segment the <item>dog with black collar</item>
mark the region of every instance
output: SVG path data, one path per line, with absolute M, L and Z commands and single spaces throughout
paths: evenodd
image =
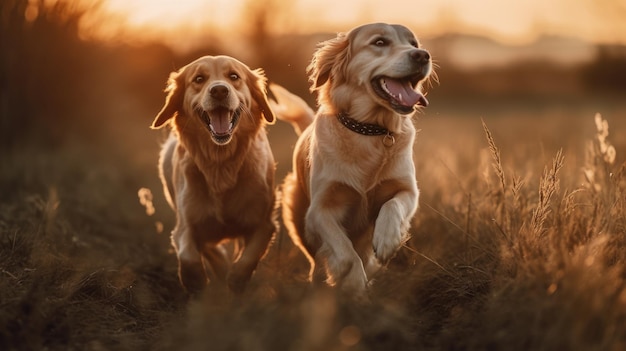
M 412 118 L 415 110 L 428 105 L 421 86 L 431 73 L 432 61 L 429 52 L 422 48 L 414 34 L 405 26 L 376 23 L 358 27 L 320 44 L 308 69 L 313 92 L 317 92 L 319 108 L 314 117 L 310 109 L 304 108 L 301 100 L 281 87 L 271 86 L 279 106 L 275 110 L 278 118 L 289 121 L 302 132 L 294 149 L 293 170 L 286 178 L 282 188 L 282 207 L 284 223 L 292 239 L 311 262 L 310 278 L 314 281 L 325 281 L 353 295 L 365 296 L 368 281 L 381 265 L 387 263 L 407 239 L 411 220 L 417 210 L 419 197 L 412 151 L 416 132 Z

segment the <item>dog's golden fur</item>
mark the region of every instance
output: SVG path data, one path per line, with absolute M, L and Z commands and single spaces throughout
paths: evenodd
M 204 56 L 170 75 L 165 104 L 154 120 L 151 128 L 160 128 L 168 123 L 173 128 L 161 151 L 159 169 L 167 200 L 176 213 L 176 225 L 172 232 L 172 243 L 176 251 L 179 263 L 179 277 L 182 285 L 190 292 L 197 292 L 205 286 L 208 276 L 211 280 L 226 281 L 231 289 L 238 292 L 244 289 L 276 230 L 273 213 L 275 206 L 274 181 L 275 163 L 263 125 L 274 122 L 274 116 L 269 106 L 265 92 L 266 78 L 261 70 L 251 70 L 244 64 L 229 56 Z M 223 244 L 226 239 L 236 239 L 241 250 L 233 255 Z
M 306 109 L 288 113 L 276 112 L 279 118 L 292 122 L 297 130 L 304 128 L 312 121 L 299 138 L 293 156 L 293 171 L 287 177 L 283 185 L 283 219 L 291 237 L 311 261 L 311 277 L 315 280 L 326 279 L 347 291 L 362 295 L 365 291 L 369 277 L 390 259 L 406 239 L 411 220 L 417 209 L 419 192 L 416 181 L 412 149 L 416 132 L 411 117 L 417 105 L 428 105 L 421 91 L 421 85 L 431 72 L 431 61 L 429 53 L 421 47 L 412 32 L 403 26 L 377 23 L 358 27 L 321 44 L 309 67 L 312 89 L 318 93 L 319 109 L 314 119 Z M 363 135 L 349 129 L 338 120 L 338 114 L 343 114 L 360 123 L 374 124 L 387 129 L 390 135 Z M 297 105 L 292 101 L 298 98 L 282 90 L 270 87 L 276 93 L 278 104 Z

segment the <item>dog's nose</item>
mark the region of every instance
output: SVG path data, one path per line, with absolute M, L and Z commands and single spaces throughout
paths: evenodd
M 415 49 L 417 50 L 412 50 L 409 54 L 411 59 L 415 62 L 422 64 L 424 64 L 428 63 L 430 59 L 430 55 L 428 51 L 421 49 Z
M 211 97 L 217 100 L 222 100 L 226 98 L 229 94 L 229 88 L 223 85 L 216 85 L 210 88 L 210 93 Z

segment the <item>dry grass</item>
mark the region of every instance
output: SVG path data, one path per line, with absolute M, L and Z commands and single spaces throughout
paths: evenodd
M 609 97 L 623 91 L 619 59 L 608 65 L 603 58 L 587 67 L 559 67 L 541 62 L 464 73 L 442 63 L 441 86 L 436 85 L 429 96 L 431 103 L 417 123 L 421 131 L 415 145 L 418 182 L 421 190 L 420 208 L 412 226 L 412 238 L 371 285 L 371 305 L 359 304 L 331 289 L 311 289 L 303 280 L 307 269 L 305 260 L 284 234 L 279 234 L 244 295 L 237 298 L 211 287 L 202 297 L 189 301 L 177 282 L 175 258 L 167 234 L 173 226 L 173 214 L 164 201 L 156 170 L 159 137 L 147 127 L 163 101 L 162 86 L 168 73 L 202 54 L 232 54 L 231 43 L 219 44 L 209 40 L 203 50 L 179 58 L 164 47 L 111 47 L 78 39 L 79 13 L 59 22 L 63 8 L 40 14 L 38 22 L 26 24 L 23 19 L 28 0 L 3 1 L 2 37 L 0 111 L 0 350 L 582 350 L 626 350 L 626 122 L 623 96 Z M 306 80 L 301 76 L 320 36 L 279 40 L 257 30 L 247 64 L 265 68 L 270 78 L 306 94 Z M 278 123 L 270 127 L 270 138 L 278 164 L 278 180 L 288 171 L 295 137 L 291 126 Z M 599 115 L 590 118 L 598 110 L 604 113 L 612 126 Z M 581 74 L 594 84 L 581 84 Z
M 172 227 L 172 214 L 163 201 L 153 165 L 118 156 L 125 150 L 74 145 L 52 150 L 21 148 L 2 158 L 0 220 L 0 348 L 4 350 L 42 349 L 115 350 L 159 349 L 164 350 L 406 350 L 529 350 L 620 350 L 626 348 L 626 171 L 618 153 L 625 145 L 612 145 L 607 122 L 598 115 L 588 143 L 574 138 L 583 147 L 560 146 L 546 162 L 493 120 L 482 124 L 482 135 L 464 132 L 442 137 L 435 125 L 448 129 L 453 120 L 419 120 L 423 128 L 416 145 L 418 172 L 422 193 L 421 208 L 414 222 L 413 236 L 384 272 L 377 276 L 371 288 L 372 304 L 362 305 L 329 289 L 311 289 L 302 281 L 307 265 L 284 234 L 278 236 L 244 296 L 236 297 L 212 288 L 199 298 L 189 302 L 176 281 L 176 263 L 166 234 Z M 463 148 L 454 147 L 454 142 L 465 143 Z

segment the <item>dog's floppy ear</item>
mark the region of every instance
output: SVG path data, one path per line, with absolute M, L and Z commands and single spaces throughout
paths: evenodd
M 158 113 L 151 126 L 152 129 L 158 129 L 160 128 L 173 117 L 175 116 L 182 107 L 184 92 L 184 84 L 179 83 L 179 77 L 182 72 L 182 70 L 178 72 L 172 72 L 169 77 L 167 86 L 165 90 L 168 94 L 165 99 L 165 103 L 160 112 Z
M 342 80 L 346 64 L 349 59 L 349 35 L 344 33 L 339 33 L 336 38 L 331 39 L 321 43 L 316 51 L 310 64 L 307 68 L 307 72 L 309 75 L 309 80 L 312 84 L 311 91 L 317 90 L 329 80 L 332 74 L 333 79 Z
M 270 124 L 274 124 L 275 120 L 275 116 L 270 106 L 266 92 L 266 87 L 267 79 L 264 72 L 261 68 L 251 71 L 251 79 L 247 79 L 252 98 L 258 105 L 266 121 Z

